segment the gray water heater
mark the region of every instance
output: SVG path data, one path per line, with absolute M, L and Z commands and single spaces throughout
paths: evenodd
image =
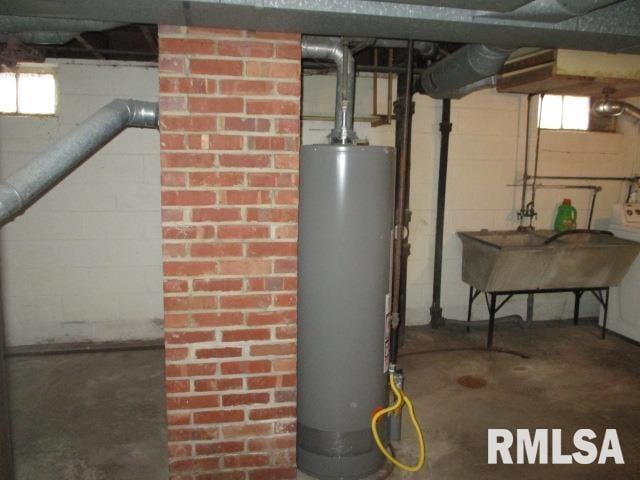
M 387 147 L 340 145 L 312 145 L 302 147 L 300 171 L 298 341 L 297 465 L 303 472 L 324 479 L 356 479 L 372 474 L 382 467 L 384 458 L 375 445 L 370 428 L 371 415 L 378 409 L 388 405 L 387 349 L 388 335 L 385 319 L 388 303 L 394 199 L 394 149 Z M 380 433 L 387 431 L 386 424 L 380 422 Z

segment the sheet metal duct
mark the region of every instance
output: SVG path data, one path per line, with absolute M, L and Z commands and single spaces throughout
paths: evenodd
M 302 40 L 302 57 L 330 61 L 336 64 L 336 78 L 337 76 L 335 107 L 335 122 L 334 127 L 329 136 L 331 144 L 351 144 L 357 139 L 353 128 L 354 120 L 355 84 L 355 60 L 349 49 L 348 45 L 338 38 L 306 36 Z
M 433 65 L 423 72 L 418 83 L 418 91 L 435 98 L 458 98 L 471 92 L 469 85 L 483 80 L 494 75 L 500 70 L 511 53 L 514 49 L 482 45 L 466 45 Z
M 6 43 L 11 38 L 17 39 L 24 43 L 35 44 L 44 44 L 59 45 L 67 43 L 81 33 L 89 31 L 100 31 L 118 27 L 123 23 L 56 18 L 23 17 L 0 15 L 0 42 Z
M 374 443 L 370 427 L 371 417 L 375 410 L 388 405 L 387 380 L 389 341 L 387 326 L 394 194 L 394 149 L 388 147 L 326 145 L 303 146 L 301 154 L 300 185 L 298 337 L 297 465 L 304 472 L 323 479 L 354 479 L 370 475 L 382 467 L 384 458 Z M 380 424 L 380 433 L 386 432 L 387 426 Z
M 0 183 L 0 227 L 24 211 L 46 192 L 72 172 L 127 127 L 146 128 L 158 128 L 158 103 L 118 99 L 106 105 L 48 150 L 34 158 L 29 164 Z
M 533 0 L 510 12 L 489 15 L 496 18 L 510 19 L 528 21 L 555 23 L 583 15 L 595 10 L 618 2 L 620 0 Z

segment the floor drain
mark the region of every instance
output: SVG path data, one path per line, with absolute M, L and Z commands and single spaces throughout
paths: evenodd
M 461 386 L 468 388 L 475 389 L 484 387 L 486 384 L 486 380 L 480 376 L 470 375 L 465 375 L 458 378 L 457 381 Z

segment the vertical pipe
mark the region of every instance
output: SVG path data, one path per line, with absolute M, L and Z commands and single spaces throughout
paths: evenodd
M 529 160 L 529 151 L 530 129 L 530 121 L 531 99 L 534 94 L 530 94 L 527 96 L 526 123 L 525 142 L 525 146 L 524 167 L 522 185 L 523 183 L 522 191 L 520 215 L 520 225 L 522 225 L 522 221 L 524 218 L 525 209 L 526 205 L 526 200 L 527 188 L 529 176 L 528 166 Z
M 409 125 L 411 121 L 413 62 L 413 40 L 408 40 L 406 76 L 404 95 L 404 106 L 402 114 L 402 146 L 398 158 L 398 167 L 396 172 L 397 184 L 395 207 L 395 220 L 393 258 L 392 299 L 392 327 L 390 360 L 392 364 L 396 363 L 399 344 L 400 304 L 401 282 L 401 273 L 405 219 L 406 190 L 408 182 L 408 163 L 410 143 Z
M 452 124 L 450 120 L 451 100 L 447 98 L 442 101 L 442 115 L 440 124 L 441 138 L 437 200 L 437 208 L 434 263 L 432 304 L 430 309 L 431 323 L 432 328 L 438 328 L 442 323 L 442 309 L 440 304 L 441 296 L 442 258 L 443 244 L 443 237 L 445 210 L 447 171 L 449 144 L 449 138 L 452 128 Z
M 495 326 L 496 302 L 496 293 L 490 293 L 490 300 L 489 313 L 490 315 L 489 320 L 489 324 L 487 345 L 487 349 L 490 350 L 493 344 L 493 338 Z
M 13 477 L 13 466 L 9 404 L 8 375 L 5 360 L 5 335 L 4 320 L 2 314 L 2 310 L 0 307 L 0 480 L 11 480 Z

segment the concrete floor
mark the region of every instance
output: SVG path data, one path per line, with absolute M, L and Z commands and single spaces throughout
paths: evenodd
M 449 480 L 518 479 L 640 479 L 640 347 L 613 336 L 602 342 L 598 337 L 599 331 L 592 325 L 577 326 L 555 323 L 538 324 L 528 330 L 507 326 L 497 327 L 495 345 L 530 355 L 529 359 L 503 353 L 455 349 L 483 346 L 486 333 L 480 330 L 467 334 L 461 329 L 411 328 L 400 362 L 407 376 L 406 389 L 416 404 L 417 413 L 426 433 L 428 466 L 416 475 L 395 471 L 391 478 Z M 12 358 L 10 366 L 17 473 L 17 480 L 40 480 L 58 478 L 69 480 L 166 480 L 166 469 L 161 350 L 23 358 Z M 591 428 L 601 437 L 604 428 L 617 428 L 626 465 L 487 465 L 487 428 L 563 428 L 563 452 L 572 452 L 572 435 L 578 428 Z M 398 457 L 414 459 L 414 438 L 407 424 L 404 442 L 398 446 Z M 483 388 L 471 389 L 459 385 L 458 377 L 471 374 L 487 380 Z M 405 355 L 420 350 L 432 350 L 422 355 Z

